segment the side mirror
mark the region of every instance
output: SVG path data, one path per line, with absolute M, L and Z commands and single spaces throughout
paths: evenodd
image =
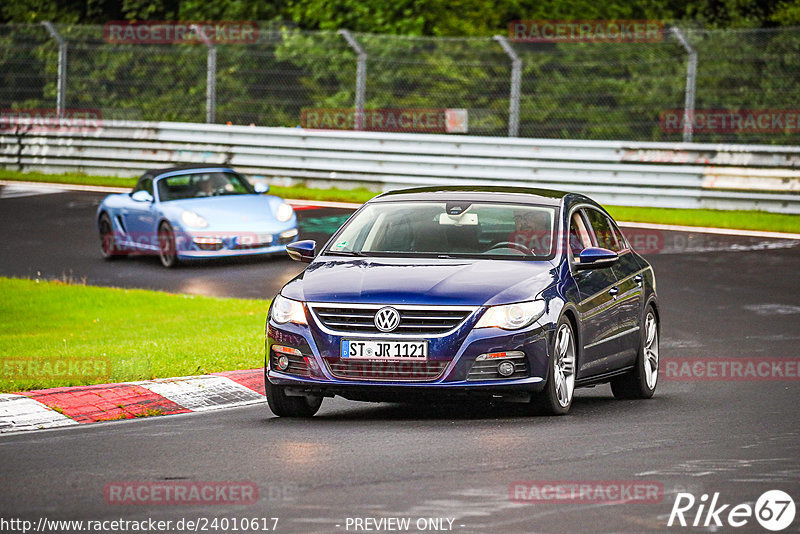
M 618 255 L 616 252 L 606 249 L 598 247 L 590 247 L 583 250 L 578 258 L 579 260 L 575 265 L 576 269 L 591 269 L 607 267 L 611 265 L 618 260 Z
M 269 190 L 269 185 L 266 184 L 262 182 L 259 182 L 254 184 L 254 189 L 257 194 L 263 194 L 268 192 Z
M 147 191 L 143 190 L 139 190 L 131 194 L 132 201 L 141 202 L 153 202 L 154 200 L 153 196 Z
M 287 252 L 291 259 L 305 263 L 310 263 L 313 259 L 315 255 L 316 242 L 312 240 L 302 240 L 304 241 L 299 241 L 286 245 Z

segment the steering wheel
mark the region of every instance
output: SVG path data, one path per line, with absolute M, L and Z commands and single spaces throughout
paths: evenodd
M 525 245 L 520 243 L 506 241 L 497 243 L 489 248 L 486 252 L 489 252 L 495 249 L 500 248 L 507 248 L 514 249 L 528 255 L 533 255 L 533 251 Z

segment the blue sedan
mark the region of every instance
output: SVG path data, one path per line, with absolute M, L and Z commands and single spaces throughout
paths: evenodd
M 271 305 L 268 319 L 265 379 L 269 407 L 278 416 L 310 417 L 317 412 L 324 398 L 338 395 L 351 400 L 408 402 L 446 397 L 472 397 L 525 403 L 533 412 L 560 415 L 570 411 L 575 388 L 608 382 L 617 398 L 650 398 L 657 387 L 659 360 L 659 313 L 653 269 L 631 246 L 606 210 L 581 194 L 520 188 L 439 187 L 410 189 L 383 194 L 364 205 L 319 250 L 312 240 L 288 245 L 289 256 L 309 264 L 304 272 L 284 286 Z
M 251 185 L 249 181 L 228 167 L 195 165 L 149 171 L 142 175 L 131 193 L 110 195 L 104 199 L 97 211 L 96 221 L 103 257 L 113 259 L 132 252 L 157 254 L 165 267 L 173 267 L 183 260 L 202 259 L 285 252 L 287 244 L 296 241 L 298 233 L 296 216 L 291 206 L 278 197 L 264 194 L 269 188 L 264 184 Z

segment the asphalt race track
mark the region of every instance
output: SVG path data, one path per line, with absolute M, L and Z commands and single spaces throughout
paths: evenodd
M 685 377 L 661 378 L 656 396 L 650 401 L 615 401 L 607 385 L 577 391 L 571 415 L 557 418 L 527 417 L 514 407 L 369 405 L 326 399 L 318 416 L 308 421 L 276 418 L 263 406 L 6 435 L 0 438 L 1 515 L 29 519 L 81 519 L 280 518 L 276 532 L 367 532 L 354 528 L 356 518 L 440 518 L 452 532 L 766 532 L 752 516 L 742 528 L 666 527 L 677 492 L 690 492 L 696 499 L 719 492 L 718 503 L 731 505 L 719 516 L 724 522 L 731 507 L 743 503 L 753 504 L 766 490 L 783 489 L 800 505 L 800 384 L 796 368 L 794 380 L 690 380 Z M 657 250 L 648 257 L 656 269 L 662 317 L 661 366 L 682 358 L 701 363 L 716 358 L 763 358 L 775 362 L 797 358 L 800 341 L 800 241 L 664 232 Z M 269 298 L 303 267 L 283 258 L 196 264 L 168 272 L 153 256 L 103 262 L 91 218 L 102 194 L 64 193 L 31 196 L 0 194 L 0 225 L 3 235 L 0 275 L 9 276 L 86 279 L 86 283 L 238 297 Z M 130 481 L 252 481 L 260 491 L 254 505 L 110 505 L 103 496 L 106 484 Z M 515 502 L 508 490 L 518 481 L 560 481 L 589 484 L 601 481 L 657 483 L 664 491 L 653 503 L 627 499 L 574 502 Z M 341 210 L 301 210 L 301 235 L 323 240 L 326 228 L 347 214 Z M 685 514 L 690 525 L 695 518 L 697 505 Z M 800 517 L 785 532 L 799 532 Z

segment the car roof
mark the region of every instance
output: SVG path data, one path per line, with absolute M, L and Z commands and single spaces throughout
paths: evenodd
M 556 206 L 560 205 L 564 198 L 576 194 L 555 190 L 520 187 L 481 186 L 427 186 L 389 191 L 374 198 L 369 202 L 396 201 L 406 200 L 411 201 L 427 200 L 454 201 L 484 201 L 491 200 L 500 202 L 525 203 Z
M 222 169 L 233 172 L 234 171 L 224 164 L 187 164 L 159 169 L 152 169 L 145 172 L 141 177 L 142 178 L 149 177 L 154 178 L 164 174 L 185 170 L 219 169 Z

